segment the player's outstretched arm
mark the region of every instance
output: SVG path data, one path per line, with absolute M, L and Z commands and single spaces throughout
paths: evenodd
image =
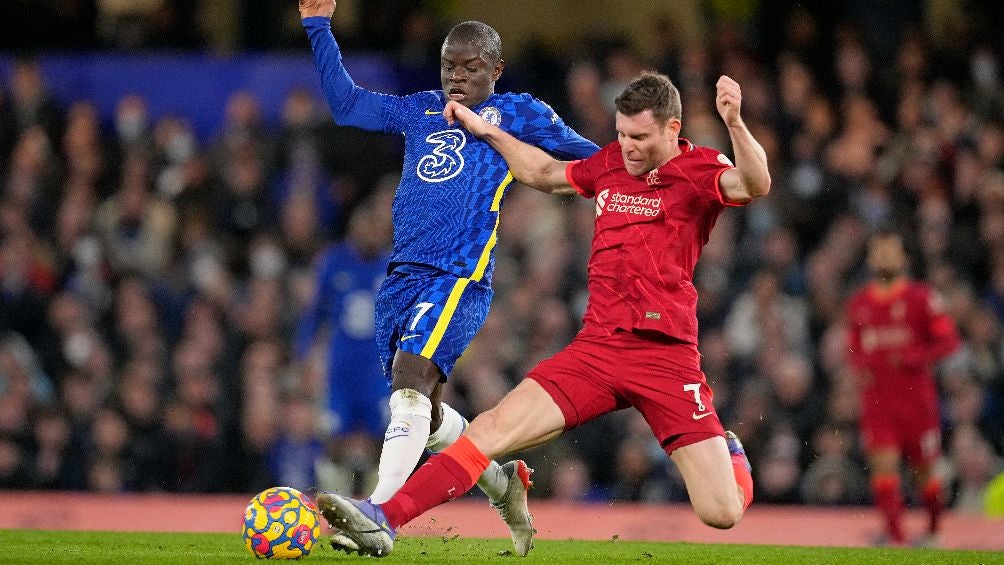
M 730 202 L 743 203 L 765 195 L 769 192 L 771 184 L 765 151 L 752 135 L 741 118 L 741 90 L 739 84 L 728 76 L 722 75 L 717 82 L 716 106 L 728 130 L 732 143 L 736 168 L 721 174 L 719 185 L 723 195 Z
M 468 108 L 454 101 L 449 101 L 444 109 L 443 114 L 447 121 L 452 125 L 458 122 L 474 135 L 486 141 L 503 156 L 516 180 L 542 192 L 553 194 L 573 194 L 577 191 L 569 185 L 565 172 L 568 162 L 556 160 L 542 150 L 517 139 L 500 128 L 489 123 Z
M 388 95 L 372 92 L 356 85 L 344 67 L 339 47 L 331 30 L 331 18 L 335 10 L 335 0 L 299 0 L 299 9 L 301 16 L 301 22 L 310 40 L 315 66 L 320 76 L 323 91 L 335 121 L 338 125 L 358 127 L 373 131 L 397 130 L 388 125 L 383 106 Z

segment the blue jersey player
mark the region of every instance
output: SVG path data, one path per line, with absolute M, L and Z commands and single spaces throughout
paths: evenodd
M 389 254 L 390 230 L 369 203 L 356 208 L 350 220 L 346 240 L 326 250 L 318 261 L 315 296 L 304 312 L 297 329 L 295 352 L 298 361 L 305 358 L 322 327 L 327 326 L 329 336 L 327 361 L 328 411 L 331 418 L 332 434 L 339 437 L 361 434 L 368 442 L 382 439 L 387 423 L 384 412 L 372 408 L 386 404 L 390 392 L 377 362 L 378 353 L 374 336 L 374 309 L 376 292 L 385 277 Z
M 513 179 L 503 158 L 486 143 L 445 121 L 441 113 L 447 101 L 457 101 L 520 139 L 545 150 L 559 158 L 571 160 L 591 156 L 599 148 L 567 127 L 547 105 L 526 94 L 494 94 L 494 85 L 502 74 L 501 41 L 495 29 L 480 22 L 465 22 L 451 29 L 441 49 L 441 90 L 396 96 L 372 92 L 356 86 L 342 64 L 339 48 L 331 32 L 330 19 L 336 9 L 333 0 L 300 0 L 300 11 L 325 94 L 336 123 L 405 136 L 405 154 L 402 175 L 393 203 L 394 247 L 387 276 L 376 298 L 376 337 L 385 373 L 391 381 L 390 417 L 378 471 L 378 483 L 370 499 L 377 504 L 390 499 L 414 469 L 424 449 L 440 451 L 458 439 L 467 421 L 439 398 L 455 362 L 484 322 L 492 296 L 491 279 L 501 202 Z M 508 524 L 518 554 L 525 555 L 531 546 L 532 528 L 525 501 L 530 472 L 521 460 L 500 465 L 492 463 L 477 482 Z M 352 541 L 336 534 L 332 543 L 353 550 Z

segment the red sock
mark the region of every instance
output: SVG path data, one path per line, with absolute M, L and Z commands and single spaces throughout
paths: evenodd
M 872 481 L 872 487 L 875 503 L 886 518 L 888 535 L 893 542 L 902 543 L 905 539 L 901 523 L 901 519 L 903 511 L 903 501 L 900 489 L 900 479 L 894 475 L 875 476 Z
M 944 507 L 942 495 L 942 485 L 940 480 L 935 478 L 930 478 L 923 487 L 921 495 L 922 503 L 929 515 L 929 533 L 934 534 L 939 530 L 940 517 Z
M 489 465 L 489 461 L 481 451 L 465 436 L 461 436 L 457 441 L 438 454 L 433 456 L 413 474 L 396 494 L 381 506 L 390 526 L 396 529 L 430 509 L 464 494 L 473 487 L 479 477 Z
M 753 500 L 753 480 L 750 472 L 747 468 L 746 458 L 742 455 L 737 454 L 731 456 L 734 473 L 737 485 L 744 492 L 744 498 L 743 509 L 744 511 L 749 507 Z

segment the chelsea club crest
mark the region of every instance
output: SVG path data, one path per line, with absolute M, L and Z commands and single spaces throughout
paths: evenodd
M 501 125 L 501 112 L 495 107 L 489 106 L 482 109 L 479 113 L 480 117 L 490 124 L 497 126 Z

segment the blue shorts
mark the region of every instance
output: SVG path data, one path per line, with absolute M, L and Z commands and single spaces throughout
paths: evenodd
M 465 350 L 485 321 L 493 294 L 490 286 L 451 274 L 432 267 L 412 264 L 403 264 L 395 267 L 383 282 L 377 294 L 375 311 L 376 323 L 375 335 L 385 378 L 392 381 L 392 364 L 396 351 L 400 350 L 430 359 L 441 370 L 443 383 L 448 378 L 457 360 Z

